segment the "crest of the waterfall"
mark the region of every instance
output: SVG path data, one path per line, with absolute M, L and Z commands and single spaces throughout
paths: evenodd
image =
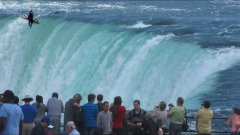
M 132 101 L 135 99 L 140 99 L 142 108 L 151 109 L 162 100 L 175 103 L 178 96 L 183 96 L 186 100 L 185 104 L 188 104 L 188 100 L 198 96 L 200 94 L 212 90 L 212 86 L 216 83 L 218 72 L 229 68 L 240 61 L 240 51 L 238 48 L 230 47 L 219 49 L 202 48 L 198 45 L 191 43 L 180 42 L 173 39 L 176 37 L 172 34 L 162 35 L 154 35 L 145 33 L 123 32 L 111 31 L 115 26 L 108 24 L 94 24 L 69 21 L 58 19 L 41 18 L 44 23 L 29 29 L 26 20 L 18 19 L 9 19 L 0 30 L 0 75 L 1 89 L 13 89 L 20 97 L 28 94 L 34 97 L 37 93 L 44 96 L 45 100 L 49 97 L 53 91 L 59 92 L 59 97 L 65 101 L 76 93 L 81 93 L 85 102 L 88 93 L 93 93 L 97 94 L 100 93 L 104 95 L 104 100 L 113 101 L 114 96 L 122 96 L 124 105 L 126 105 L 128 109 L 132 108 Z

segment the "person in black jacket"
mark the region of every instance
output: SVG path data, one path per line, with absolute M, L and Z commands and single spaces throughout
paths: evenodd
M 164 133 L 158 133 L 161 131 L 158 131 L 163 129 L 161 129 L 162 121 L 160 119 L 154 120 L 155 114 L 152 112 L 148 112 L 147 114 L 146 112 L 145 118 L 142 123 L 142 127 L 144 131 L 144 135 L 160 135 Z
M 30 10 L 28 16 L 29 26 L 31 29 L 34 19 L 33 21 L 34 13 L 31 11 L 33 10 Z

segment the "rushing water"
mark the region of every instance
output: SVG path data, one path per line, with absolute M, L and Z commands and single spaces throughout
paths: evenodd
M 213 109 L 227 109 L 239 105 L 240 69 L 240 51 L 239 47 L 240 25 L 240 2 L 227 0 L 205 1 L 186 0 L 178 1 L 62 1 L 37 1 L 22 0 L 18 1 L 0 1 L 0 90 L 13 89 L 21 98 L 26 94 L 33 96 L 39 94 L 44 96 L 44 100 L 48 99 L 53 91 L 59 92 L 59 97 L 65 101 L 77 92 L 83 95 L 85 104 L 87 93 L 103 93 L 105 100 L 113 101 L 114 96 L 122 96 L 124 105 L 130 110 L 133 99 L 140 99 L 142 108 L 151 109 L 162 100 L 175 103 L 176 98 L 180 96 L 184 97 L 186 107 L 195 109 L 199 107 L 201 101 L 205 99 L 211 100 Z M 41 23 L 29 28 L 26 20 L 20 18 L 19 14 L 27 14 L 31 8 Z

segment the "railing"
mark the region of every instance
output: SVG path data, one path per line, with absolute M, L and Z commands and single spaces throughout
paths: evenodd
M 212 132 L 210 133 L 217 134 L 222 134 L 226 135 L 231 133 L 230 131 L 230 127 L 227 126 L 226 123 L 227 118 L 225 117 L 213 117 L 212 122 Z M 186 116 L 186 120 L 187 118 L 189 128 L 187 132 L 186 130 L 186 133 L 196 133 L 197 131 L 196 132 L 196 127 L 195 118 L 192 116 Z M 219 129 L 220 127 L 221 129 L 221 130 Z

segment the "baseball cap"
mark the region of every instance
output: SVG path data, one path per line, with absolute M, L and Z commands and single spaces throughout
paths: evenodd
M 46 122 L 48 124 L 48 128 L 53 128 L 55 126 L 51 125 L 51 121 L 49 116 L 44 116 L 41 120 L 42 122 Z

